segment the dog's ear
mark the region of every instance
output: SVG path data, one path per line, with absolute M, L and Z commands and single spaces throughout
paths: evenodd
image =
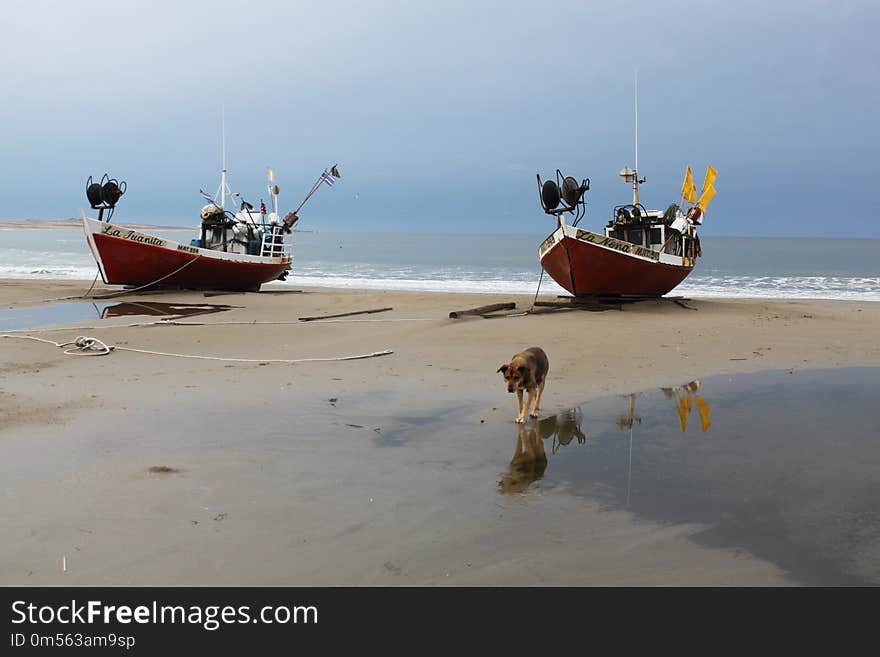
M 504 373 L 506 373 L 509 368 L 510 367 L 506 364 L 501 365 L 497 371 L 497 372 Z
M 518 369 L 519 374 L 523 376 L 528 372 L 528 367 L 526 366 L 520 366 Z

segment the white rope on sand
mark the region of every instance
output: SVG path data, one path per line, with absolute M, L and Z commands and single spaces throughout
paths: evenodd
M 382 319 L 344 319 L 312 320 L 307 322 L 298 320 L 288 321 L 239 321 L 217 322 L 190 322 L 174 320 L 168 320 L 156 322 L 157 323 L 181 326 L 210 326 L 233 325 L 291 325 L 329 323 L 379 322 L 436 321 L 442 318 L 384 318 Z
M 187 322 L 170 319 L 162 319 L 150 322 L 144 322 L 124 324 L 110 324 L 99 326 L 68 326 L 37 328 L 15 329 L 7 330 L 7 334 L 87 330 L 100 330 L 118 328 L 144 327 L 164 325 L 179 326 L 213 326 L 236 325 L 304 325 L 324 323 L 369 322 L 417 322 L 440 321 L 444 318 L 390 318 L 384 319 L 325 320 L 318 320 L 307 322 L 302 322 L 297 320 L 289 321 L 239 321 L 217 322 Z
M 259 363 L 277 363 L 290 364 L 312 362 L 335 362 L 372 358 L 393 354 L 393 350 L 386 350 L 364 354 L 337 357 L 290 359 L 261 359 L 237 358 L 184 354 L 148 350 L 108 345 L 98 339 L 85 336 L 79 336 L 73 341 L 61 343 L 33 336 L 24 335 L 0 334 L 0 338 L 7 338 L 26 339 L 52 345 L 59 348 L 75 345 L 74 348 L 66 349 L 63 354 L 72 355 L 99 356 L 108 354 L 112 351 L 125 351 L 160 356 L 228 362 Z
M 385 350 L 364 354 L 338 357 L 318 358 L 288 359 L 252 359 L 219 357 L 170 353 L 153 351 L 122 347 L 116 347 L 117 350 L 133 352 L 154 355 L 184 358 L 232 362 L 259 363 L 282 363 L 289 364 L 311 362 L 329 362 L 346 361 L 370 358 L 394 354 L 393 350 Z

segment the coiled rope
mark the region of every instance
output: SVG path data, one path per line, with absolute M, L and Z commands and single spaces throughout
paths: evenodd
M 0 337 L 5 338 L 11 338 L 26 339 L 52 345 L 59 348 L 69 347 L 73 344 L 73 348 L 66 349 L 63 353 L 69 355 L 92 356 L 101 356 L 109 354 L 115 347 L 109 346 L 99 339 L 86 336 L 78 336 L 72 341 L 61 343 L 33 336 L 25 335 L 18 335 L 2 334 Z

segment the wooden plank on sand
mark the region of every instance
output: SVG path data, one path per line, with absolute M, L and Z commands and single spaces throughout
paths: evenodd
M 321 316 L 303 317 L 298 318 L 299 320 L 304 322 L 351 316 L 365 314 L 373 314 L 393 310 L 393 307 L 384 307 L 386 308 L 372 309 L 337 314 L 325 315 Z
M 449 318 L 453 318 L 456 319 L 464 316 L 477 315 L 482 315 L 501 310 L 505 310 L 514 309 L 516 306 L 515 302 L 507 302 L 487 305 L 467 310 L 453 311 L 449 313 Z

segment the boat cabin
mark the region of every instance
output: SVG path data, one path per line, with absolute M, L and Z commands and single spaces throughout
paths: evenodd
M 613 218 L 605 225 L 605 236 L 640 246 L 658 252 L 687 257 L 695 257 L 699 252 L 699 244 L 687 231 L 687 224 L 678 205 L 672 204 L 666 211 L 648 210 L 639 204 L 618 206 L 613 209 Z
M 234 215 L 224 212 L 220 206 L 208 205 L 201 210 L 201 238 L 191 240 L 191 246 L 220 251 L 267 257 L 282 257 L 289 254 L 289 246 L 284 244 L 283 228 L 275 212 L 271 212 L 268 216 L 245 207 Z

